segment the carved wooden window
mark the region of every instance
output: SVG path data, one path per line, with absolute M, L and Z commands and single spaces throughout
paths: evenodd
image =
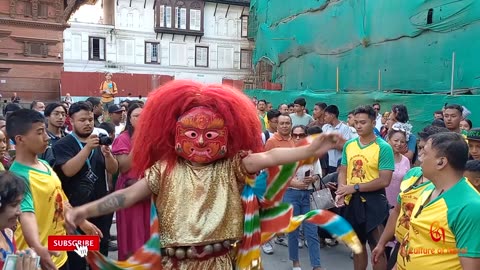
M 241 51 L 240 58 L 240 65 L 241 69 L 251 69 L 252 67 L 252 51 L 250 50 L 246 50 L 242 49 Z
M 189 28 L 190 30 L 199 31 L 201 30 L 201 10 L 194 9 L 190 9 L 190 26 Z
M 107 60 L 105 59 L 106 53 L 106 40 L 105 38 L 97 37 L 89 37 L 89 60 L 103 61 Z
M 248 37 L 248 22 L 249 16 L 245 15 L 244 15 L 242 16 L 241 17 L 241 37 Z
M 156 32 L 169 33 L 179 33 L 181 34 L 187 32 L 193 34 L 198 31 L 200 35 L 203 30 L 204 5 L 201 1 L 189 0 L 158 0 L 158 3 L 155 8 L 155 28 Z
M 187 29 L 187 10 L 185 6 L 184 2 L 180 1 L 178 3 L 177 1 L 177 6 L 175 8 L 175 28 L 184 30 Z
M 32 15 L 32 3 L 30 2 L 24 2 L 24 15 L 27 17 L 31 17 Z
M 198 67 L 208 67 L 209 65 L 209 47 L 201 46 L 196 46 L 195 49 L 195 66 Z
M 48 18 L 48 4 L 44 3 L 39 3 L 38 6 L 38 17 L 41 18 L 46 18 L 44 19 Z
M 166 28 L 171 28 L 172 16 L 172 6 L 162 5 L 157 9 L 159 10 L 158 21 L 159 27 Z
M 146 42 L 145 45 L 145 63 L 152 64 L 158 64 L 160 63 L 159 52 L 160 54 L 159 48 L 160 50 L 160 44 L 157 42 Z
M 34 42 L 32 43 L 28 42 L 24 42 L 24 55 L 26 56 L 47 57 L 48 55 L 48 46 L 46 43 L 42 43 Z

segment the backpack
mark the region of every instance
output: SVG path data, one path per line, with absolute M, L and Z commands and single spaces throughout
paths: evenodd
M 263 133 L 265 136 L 265 142 L 267 142 L 270 137 L 270 132 L 267 130 L 266 129 Z

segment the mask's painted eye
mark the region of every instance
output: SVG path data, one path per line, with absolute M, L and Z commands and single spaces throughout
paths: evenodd
M 184 133 L 185 135 L 186 136 L 193 139 L 198 137 L 198 136 L 197 132 L 193 131 L 187 131 Z
M 211 132 L 207 132 L 205 136 L 207 139 L 213 139 L 219 136 L 219 133 L 218 132 L 210 131 Z

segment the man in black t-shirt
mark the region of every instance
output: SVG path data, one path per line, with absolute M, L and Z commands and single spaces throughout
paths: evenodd
M 86 102 L 73 103 L 69 110 L 69 115 L 72 120 L 73 128 L 73 133 L 59 140 L 53 147 L 56 160 L 55 169 L 62 182 L 62 186 L 72 206 L 78 206 L 98 199 L 106 195 L 108 190 L 106 177 L 107 172 L 113 174 L 118 170 L 118 163 L 110 151 L 109 146 L 104 145 L 100 146 L 98 136 L 92 133 L 94 130 L 94 116 L 92 106 Z M 106 256 L 108 255 L 108 243 L 111 220 L 111 216 L 107 215 L 89 220 L 94 224 L 102 231 L 104 237 L 100 240 L 100 252 Z M 74 252 L 69 252 L 69 270 L 85 270 L 86 266 L 86 261 Z

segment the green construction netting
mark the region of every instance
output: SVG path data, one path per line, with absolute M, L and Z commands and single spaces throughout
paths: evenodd
M 407 90 L 416 93 L 448 92 L 450 90 L 452 69 L 452 56 L 455 51 L 455 68 L 454 89 L 477 89 L 480 85 L 480 22 L 480 0 L 391 0 L 385 1 L 346 0 L 251 0 L 249 35 L 257 42 L 253 58 L 254 64 L 264 58 L 274 64 L 272 80 L 283 85 L 284 89 L 299 90 L 331 91 L 336 89 L 337 67 L 339 72 L 339 90 L 366 91 L 377 90 L 380 81 L 380 90 Z
M 472 114 L 469 118 L 473 123 L 474 128 L 480 126 L 480 95 L 460 96 L 452 96 L 432 94 L 407 94 L 409 95 L 376 92 L 364 93 L 316 93 L 309 91 L 278 91 L 250 90 L 245 92 L 249 96 L 267 100 L 273 104 L 274 108 L 283 103 L 292 103 L 297 97 L 304 97 L 307 101 L 307 108 L 312 111 L 315 103 L 320 102 L 324 102 L 328 104 L 334 104 L 338 106 L 340 111 L 340 120 L 346 120 L 347 113 L 360 105 L 371 105 L 375 102 L 381 103 L 381 112 L 390 111 L 392 104 L 405 104 L 408 109 L 409 116 L 415 132 L 430 124 L 433 120 L 433 113 L 442 108 L 445 103 L 464 105 Z

